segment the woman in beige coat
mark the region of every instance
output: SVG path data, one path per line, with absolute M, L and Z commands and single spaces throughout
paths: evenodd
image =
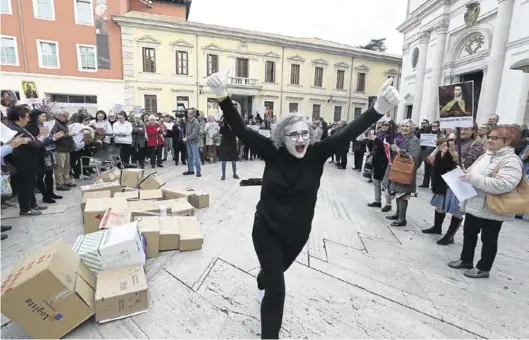
M 481 157 L 462 175 L 461 179 L 473 185 L 478 195 L 471 198 L 461 203 L 461 208 L 465 213 L 463 249 L 459 260 L 447 263 L 450 267 L 458 269 L 468 269 L 463 275 L 472 278 L 488 278 L 497 252 L 498 236 L 504 221 L 510 221 L 514 219 L 514 215 L 504 215 L 495 213 L 487 209 L 486 194 L 496 195 L 511 192 L 517 187 L 523 176 L 521 161 L 514 152 L 514 148 L 520 140 L 520 133 L 518 129 L 512 126 L 501 126 L 491 130 L 486 144 L 487 152 Z M 475 249 L 480 231 L 482 243 L 481 259 L 474 269 L 473 262 Z

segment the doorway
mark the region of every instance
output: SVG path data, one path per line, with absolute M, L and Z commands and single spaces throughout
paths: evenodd
M 406 105 L 405 107 L 406 111 L 406 115 L 405 119 L 411 119 L 412 117 L 413 106 L 411 105 Z
M 474 83 L 473 87 L 474 93 L 474 94 L 473 117 L 475 120 L 477 115 L 482 84 L 483 78 L 483 72 L 482 70 L 474 72 L 460 75 L 459 74 L 460 82 L 464 82 L 473 81 Z

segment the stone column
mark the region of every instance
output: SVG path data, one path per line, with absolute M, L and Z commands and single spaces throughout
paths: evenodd
M 428 51 L 428 46 L 430 35 L 430 31 L 425 31 L 420 33 L 418 49 L 419 49 L 419 58 L 418 62 L 416 66 L 416 81 L 414 87 L 414 95 L 412 115 L 412 121 L 418 125 L 420 117 L 422 100 L 424 79 L 425 73 L 425 69 Z M 413 55 L 413 50 L 411 51 L 412 55 Z
M 442 20 L 436 27 L 437 40 L 434 48 L 432 72 L 430 90 L 430 95 L 428 99 L 428 102 L 425 108 L 427 111 L 427 117 L 430 122 L 437 120 L 439 116 L 438 92 L 438 88 L 441 84 L 442 67 L 444 62 L 444 57 L 446 45 L 447 32 L 449 23 L 448 20 Z
M 504 66 L 505 61 L 506 47 L 508 40 L 513 10 L 514 0 L 498 0 L 498 9 L 488 66 L 488 73 L 486 79 L 486 83 L 482 83 L 485 89 L 480 101 L 480 114 L 477 118 L 477 122 L 482 122 L 488 119 L 489 114 L 496 113 L 496 109 Z
M 395 122 L 399 122 L 404 118 L 404 114 L 406 106 L 404 100 L 404 99 L 399 103 L 398 107 L 396 117 L 392 117 L 394 118 Z M 399 72 L 400 76 L 398 88 L 400 94 L 403 99 L 406 94 L 401 90 L 405 87 L 405 79 L 402 75 L 402 72 L 404 72 L 404 66 L 401 66 L 400 70 L 403 70 Z M 408 60 L 410 59 L 406 56 L 409 54 L 409 44 L 405 43 L 402 48 L 403 56 L 402 55 L 402 60 Z
M 488 69 L 488 66 L 486 66 L 482 69 L 483 73 L 482 85 L 479 98 L 480 98 L 477 112 L 476 117 L 476 122 L 480 123 L 480 117 L 486 117 L 484 120 L 488 119 L 488 115 L 487 117 L 486 112 L 487 110 L 484 109 L 484 101 L 485 103 L 484 97 L 486 94 L 486 89 Z

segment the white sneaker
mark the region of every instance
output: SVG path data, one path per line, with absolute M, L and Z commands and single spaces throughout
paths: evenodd
M 258 290 L 256 296 L 257 301 L 262 302 L 263 297 L 264 299 L 265 290 Z

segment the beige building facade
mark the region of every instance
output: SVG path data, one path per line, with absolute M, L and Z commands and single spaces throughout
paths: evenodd
M 399 84 L 401 69 L 401 57 L 378 52 L 363 50 L 319 39 L 295 38 L 271 34 L 189 22 L 179 18 L 131 11 L 125 14 L 112 17 L 121 27 L 126 110 L 132 110 L 134 106 L 140 106 L 151 112 L 171 112 L 179 106 L 194 107 L 209 114 L 217 114 L 216 98 L 205 84 L 205 80 L 210 73 L 229 70 L 229 93 L 241 106 L 243 115 L 263 113 L 269 106 L 277 117 L 290 112 L 299 112 L 308 117 L 324 117 L 326 121 L 352 120 L 370 105 L 376 96 L 380 84 L 389 77 L 394 77 Z

